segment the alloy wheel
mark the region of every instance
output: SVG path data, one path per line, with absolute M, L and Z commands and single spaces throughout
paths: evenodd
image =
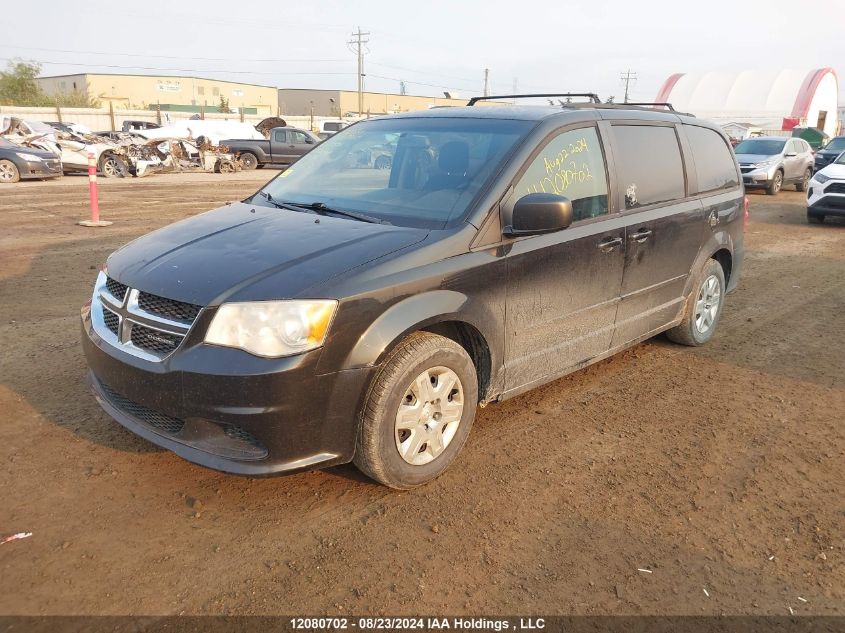
M 464 389 L 458 376 L 452 369 L 440 366 L 425 370 L 416 377 L 406 390 L 395 417 L 395 441 L 397 450 L 406 462 L 413 465 L 423 465 L 429 463 L 442 454 L 454 438 L 460 424 L 464 406 Z
M 13 165 L 5 163 L 0 163 L 0 181 L 5 182 L 13 182 L 15 178 L 15 169 Z
M 708 333 L 712 328 L 719 310 L 721 298 L 721 284 L 719 278 L 715 275 L 710 275 L 705 279 L 700 288 L 695 307 L 695 326 L 699 333 L 704 334 Z

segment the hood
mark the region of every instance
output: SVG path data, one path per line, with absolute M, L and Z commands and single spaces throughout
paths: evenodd
M 821 149 L 816 151 L 816 156 L 823 156 L 826 158 L 834 158 L 841 154 L 842 150 L 837 151 L 835 150 L 829 150 Z
M 122 283 L 157 295 L 201 305 L 213 305 L 221 302 L 293 298 L 314 285 L 427 238 L 428 230 L 383 225 L 240 203 L 235 203 L 176 223 L 135 240 L 112 254 L 107 261 L 108 274 Z
M 0 145 L 0 156 L 4 155 L 9 155 L 13 153 L 22 154 L 22 153 L 35 155 L 44 160 L 55 160 L 57 155 L 43 149 L 27 146 L 19 145 Z
M 841 180 L 845 180 L 845 164 L 838 164 L 834 163 L 826 166 L 822 169 L 815 173 L 821 174 L 829 178 Z
M 742 163 L 753 164 L 769 160 L 778 159 L 782 158 L 780 154 L 769 155 L 753 154 L 744 154 L 738 153 L 736 155 L 738 162 Z

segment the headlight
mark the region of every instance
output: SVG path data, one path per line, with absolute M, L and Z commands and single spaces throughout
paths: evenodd
M 275 301 L 223 304 L 217 311 L 205 337 L 205 342 L 209 344 L 238 348 L 258 356 L 275 358 L 297 354 L 322 346 L 337 305 L 337 300 L 309 300 L 305 301 Z
M 814 180 L 820 184 L 822 184 L 826 182 L 831 179 L 831 178 L 821 173 L 816 173 L 813 178 L 813 180 Z
M 26 153 L 17 153 L 16 151 L 16 155 L 22 159 L 29 162 L 40 162 L 42 161 L 41 157 L 32 154 Z

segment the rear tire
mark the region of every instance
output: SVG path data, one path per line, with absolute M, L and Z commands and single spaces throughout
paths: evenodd
M 242 169 L 247 171 L 256 169 L 258 165 L 258 161 L 256 155 L 250 152 L 242 152 L 239 156 L 239 160 Z
M 800 192 L 804 192 L 807 190 L 808 184 L 812 176 L 812 171 L 809 167 L 805 172 L 803 176 L 801 181 L 795 185 L 796 191 Z
M 767 185 L 766 190 L 767 195 L 776 195 L 781 190 L 783 183 L 783 172 L 779 170 L 775 173 L 772 181 Z
M 475 415 L 478 398 L 477 378 L 474 364 L 463 347 L 450 339 L 427 332 L 417 332 L 405 338 L 387 358 L 373 380 L 364 405 L 357 441 L 354 463 L 364 473 L 379 482 L 396 489 L 410 489 L 426 483 L 440 475 L 452 463 L 466 441 Z
M 20 173 L 16 165 L 12 161 L 6 160 L 0 160 L 0 183 L 16 183 L 20 181 Z
M 710 258 L 697 277 L 686 303 L 684 316 L 682 322 L 677 326 L 667 331 L 667 337 L 674 342 L 689 346 L 701 346 L 708 342 L 714 334 L 720 318 L 724 302 L 726 286 L 724 271 L 718 261 Z

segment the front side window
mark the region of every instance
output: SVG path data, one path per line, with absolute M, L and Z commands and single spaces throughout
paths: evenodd
M 294 165 L 268 184 L 263 191 L 279 202 L 307 204 L 321 202 L 328 207 L 365 214 L 398 225 L 428 228 L 442 228 L 453 225 L 464 218 L 473 200 L 485 186 L 518 141 L 524 137 L 536 123 L 530 121 L 478 118 L 421 117 L 417 118 L 386 118 L 356 123 L 318 144 Z M 256 196 L 253 203 L 270 205 L 265 196 Z
M 295 144 L 306 144 L 307 137 L 303 132 L 297 131 L 289 131 L 289 139 L 290 143 Z
M 587 219 L 608 213 L 608 190 L 603 151 L 595 127 L 590 127 L 563 132 L 549 142 L 532 162 L 515 186 L 515 199 L 533 193 L 550 193 L 567 197 L 572 203 L 574 221 Z
M 624 193 L 626 209 L 633 209 L 648 205 L 679 199 L 685 197 L 685 181 L 683 165 L 677 137 L 674 127 L 645 125 L 614 125 L 612 129 L 616 140 L 616 150 L 619 155 L 616 159 L 619 181 Z
M 696 126 L 687 125 L 684 127 L 691 147 L 698 185 L 697 192 L 705 192 L 739 185 L 739 178 L 732 155 L 722 136 L 713 130 Z

